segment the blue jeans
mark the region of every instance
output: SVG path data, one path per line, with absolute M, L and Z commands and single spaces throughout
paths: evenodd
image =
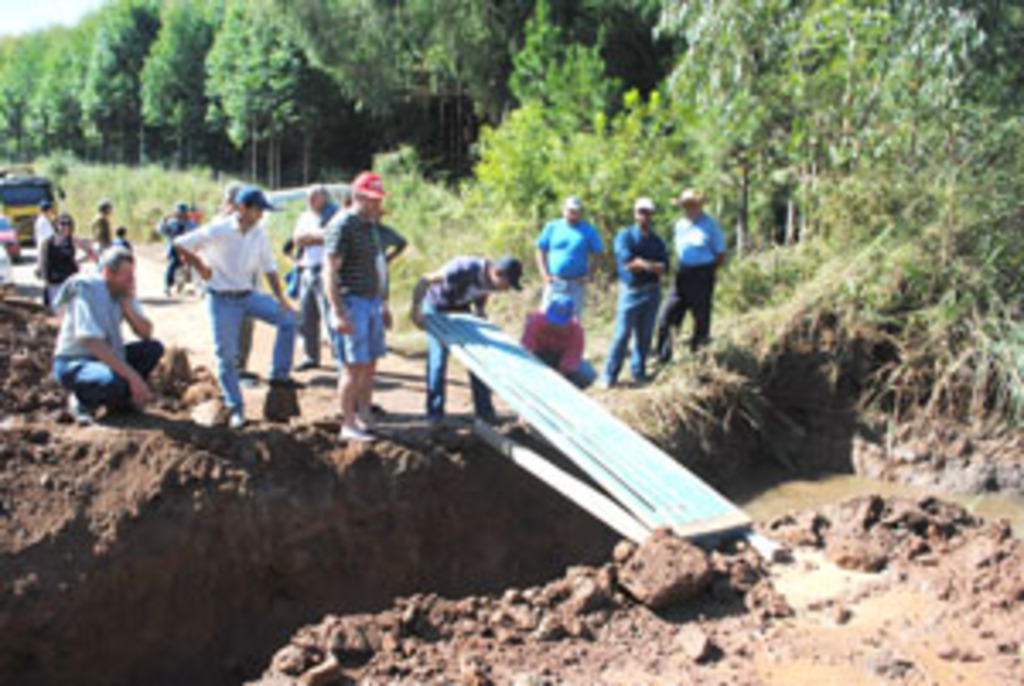
M 119 376 L 105 363 L 89 358 L 79 358 L 57 357 L 54 361 L 54 377 L 66 389 L 75 394 L 82 407 L 89 411 L 94 411 L 101 407 L 105 407 L 111 411 L 123 411 L 132 409 L 130 386 L 127 381 Z M 164 352 L 164 347 L 159 341 L 147 340 L 128 344 L 125 348 L 126 363 L 136 371 L 143 379 L 147 379 L 160 360 Z
M 164 281 L 165 289 L 170 290 L 175 284 L 176 275 L 178 270 L 185 266 L 176 250 L 168 246 L 167 254 L 168 261 L 164 277 Z
M 329 339 L 333 344 L 333 336 L 330 332 L 329 321 L 330 306 L 324 287 L 321 267 L 307 267 L 301 270 L 299 293 L 299 308 L 300 326 L 299 330 L 302 340 L 304 361 L 319 365 L 321 358 L 321 325 L 328 324 Z
M 575 372 L 573 372 L 564 376 L 580 390 L 584 390 L 593 384 L 597 377 L 597 373 L 593 366 L 590 362 L 582 360 L 579 367 Z
M 289 378 L 293 360 L 296 327 L 296 318 L 290 311 L 286 311 L 275 299 L 264 293 L 252 292 L 242 295 L 225 295 L 211 291 L 207 299 L 213 329 L 215 349 L 218 365 L 218 379 L 225 397 L 225 404 L 234 412 L 242 411 L 244 406 L 236 365 L 242 321 L 247 316 L 269 323 L 277 328 L 270 380 L 283 380 Z
M 572 299 L 574 306 L 574 311 L 576 318 L 582 322 L 586 303 L 586 286 L 581 281 L 563 280 L 557 278 L 544 286 L 541 309 L 545 311 L 553 296 L 557 294 L 566 295 Z
M 603 379 L 607 384 L 617 382 L 630 342 L 630 337 L 634 338 L 631 359 L 631 370 L 634 380 L 643 382 L 646 378 L 646 361 L 650 351 L 661 299 L 660 285 L 652 285 L 639 288 L 621 287 L 617 306 L 615 331 L 611 347 L 604 370 Z
M 342 365 L 359 365 L 372 363 L 386 355 L 386 345 L 383 321 L 382 299 L 378 298 L 369 298 L 348 295 L 343 298 L 350 322 L 353 330 L 349 333 L 338 333 L 335 343 L 335 355 Z
M 432 420 L 440 419 L 445 415 L 446 381 L 448 351 L 444 344 L 434 336 L 428 333 L 427 378 L 427 417 Z M 475 415 L 482 420 L 492 422 L 496 416 L 492 401 L 490 389 L 474 375 L 470 373 L 470 382 Z M 439 312 L 433 306 L 425 302 L 422 309 L 425 314 L 431 314 Z

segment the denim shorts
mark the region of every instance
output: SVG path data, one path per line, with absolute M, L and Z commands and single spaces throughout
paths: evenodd
M 345 296 L 344 301 L 353 329 L 350 333 L 331 336 L 336 359 L 345 364 L 365 364 L 385 356 L 386 349 L 381 299 L 352 296 Z

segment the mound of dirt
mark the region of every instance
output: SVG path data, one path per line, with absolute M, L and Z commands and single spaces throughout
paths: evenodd
M 434 683 L 484 684 L 639 683 L 882 683 L 891 684 L 954 683 L 972 676 L 974 683 L 1017 684 L 1024 675 L 1020 653 L 1024 646 L 1024 546 L 1001 525 L 984 525 L 959 508 L 933 499 L 918 501 L 857 499 L 828 510 L 779 519 L 765 527 L 765 533 L 790 542 L 799 556 L 793 564 L 767 564 L 747 546 L 734 544 L 705 555 L 669 534 L 660 533 L 638 549 L 623 543 L 611 562 L 599 567 L 575 567 L 550 584 L 449 601 L 435 595 L 417 595 L 399 601 L 379 614 L 333 615 L 298 632 L 273 658 L 259 685 Z M 640 569 L 689 569 L 688 579 L 705 564 L 709 579 L 656 610 L 637 601 L 629 578 Z M 847 567 L 887 571 L 839 577 L 826 558 L 811 551 L 823 551 Z M 871 553 L 839 554 L 853 539 L 881 539 Z M 861 564 L 876 554 L 883 564 Z M 663 582 L 677 575 L 656 574 Z M 807 603 L 806 593 L 819 594 Z
M 0 422 L 21 422 L 35 415 L 49 416 L 51 420 L 58 419 L 64 404 L 64 394 L 52 376 L 52 353 L 57 330 L 47 322 L 41 307 L 21 302 L 0 301 L 0 390 Z

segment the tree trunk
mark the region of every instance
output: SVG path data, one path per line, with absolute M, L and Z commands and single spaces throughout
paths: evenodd
M 795 245 L 798 239 L 796 209 L 796 205 L 792 191 L 787 198 L 786 222 L 785 229 L 785 237 L 784 241 L 785 245 L 790 246 Z
M 749 234 L 749 197 L 750 167 L 748 162 L 745 159 L 742 163 L 739 206 L 737 225 L 737 246 L 736 250 L 738 258 L 742 258 L 746 251 Z

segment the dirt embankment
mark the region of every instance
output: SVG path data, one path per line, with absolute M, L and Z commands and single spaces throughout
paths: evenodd
M 928 409 L 924 400 L 911 401 L 883 382 L 902 354 L 891 336 L 869 329 L 848 330 L 839 316 L 820 313 L 802 318 L 759 359 L 749 351 L 731 351 L 735 357 L 697 371 L 700 381 L 696 396 L 681 404 L 670 389 L 655 387 L 645 392 L 644 409 L 672 429 L 663 436 L 665 449 L 708 480 L 726 490 L 765 469 L 794 477 L 826 473 L 851 473 L 949 494 L 1003 493 L 1024 498 L 1024 427 Z M 636 418 L 648 426 L 650 416 Z
M 331 432 L 311 427 L 254 428 L 238 433 L 196 426 L 179 400 L 166 396 L 150 414 L 113 420 L 108 426 L 80 428 L 69 423 L 61 394 L 49 374 L 53 332 L 33 310 L 3 305 L 0 311 L 0 379 L 3 384 L 0 453 L 0 684 L 235 684 L 258 673 L 267 655 L 299 625 L 316 619 L 327 608 L 343 612 L 382 609 L 399 595 L 430 591 L 455 596 L 550 580 L 571 563 L 601 560 L 615 542 L 606 530 L 465 434 L 448 433 L 431 442 L 413 432 L 405 443 L 386 442 L 366 449 L 339 450 Z

